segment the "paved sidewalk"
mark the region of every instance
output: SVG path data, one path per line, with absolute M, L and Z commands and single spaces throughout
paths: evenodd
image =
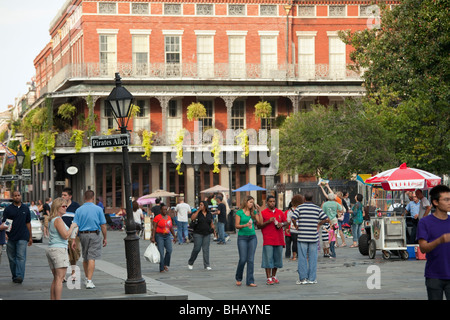
M 237 287 L 234 278 L 238 257 L 236 234 L 230 234 L 230 241 L 225 245 L 219 245 L 212 240 L 210 250 L 211 271 L 203 269 L 202 252 L 198 257 L 193 270 L 187 269 L 187 262 L 194 244 L 173 245 L 170 272 L 160 273 L 157 265 L 148 263 L 142 256 L 150 241 L 140 239 L 141 267 L 142 273 L 147 285 L 147 295 L 124 295 L 124 284 L 127 277 L 124 244 L 125 233 L 121 231 L 108 231 L 108 245 L 103 249 L 102 260 L 97 261 L 94 276 L 95 289 L 85 289 L 82 283 L 80 289 L 64 287 L 62 298 L 68 300 L 85 299 L 143 299 L 166 300 L 170 299 L 209 300 L 368 300 L 427 300 L 423 273 L 426 261 L 411 259 L 404 261 L 398 258 L 383 260 L 379 251 L 373 260 L 361 255 L 357 248 L 337 248 L 337 259 L 323 258 L 319 253 L 317 279 L 319 284 L 309 285 L 296 285 L 297 275 L 297 262 L 284 258 L 284 267 L 277 272 L 281 284 L 269 286 L 265 284 L 265 271 L 261 268 L 262 238 L 258 231 L 258 244 L 255 260 L 255 278 L 258 288 L 250 288 L 245 286 Z M 12 283 L 6 252 L 3 252 L 0 264 L 0 299 L 9 300 L 49 300 L 52 277 L 45 255 L 47 240 L 42 244 L 35 244 L 28 248 L 25 281 L 21 284 Z M 379 288 L 368 288 L 373 284 L 380 284 Z M 77 265 L 82 269 L 82 264 L 80 260 Z M 347 244 L 351 244 L 351 239 L 347 239 Z

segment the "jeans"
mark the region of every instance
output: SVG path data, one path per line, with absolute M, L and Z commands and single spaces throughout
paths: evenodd
M 177 235 L 178 243 L 182 243 L 186 240 L 188 240 L 188 222 L 177 221 Z
M 155 239 L 157 246 L 158 250 L 160 253 L 160 271 L 163 271 L 165 266 L 170 266 L 170 262 L 172 250 L 172 241 L 170 235 L 171 234 L 166 234 L 156 233 L 155 235 Z M 165 252 L 164 254 L 164 250 L 165 248 Z
M 209 261 L 209 254 L 210 240 L 211 236 L 210 234 L 206 235 L 198 234 L 193 232 L 194 247 L 191 253 L 191 256 L 188 262 L 189 265 L 193 265 L 201 249 L 203 252 L 203 259 L 204 267 L 206 268 L 210 266 Z
M 239 256 L 239 260 L 237 268 L 235 277 L 236 281 L 242 281 L 245 264 L 247 264 L 246 283 L 248 285 L 254 283 L 254 261 L 257 244 L 257 239 L 256 235 L 252 235 L 248 236 L 239 235 L 237 240 Z
M 357 243 L 361 235 L 361 225 L 363 224 L 352 224 L 351 228 L 352 228 L 353 241 Z
M 425 284 L 426 284 L 428 299 L 431 300 L 443 300 L 444 293 L 445 293 L 446 299 L 450 301 L 450 280 L 442 279 L 438 279 L 426 278 Z
M 225 230 L 225 223 L 221 222 L 219 222 L 217 223 L 218 233 L 218 239 L 217 239 L 219 243 L 225 243 L 225 239 L 226 235 Z
M 26 258 L 26 254 L 28 243 L 28 241 L 24 240 L 19 240 L 15 241 L 11 240 L 8 240 L 6 249 L 8 258 L 9 260 L 10 268 L 13 280 L 16 279 L 24 279 L 25 271 Z
M 335 247 L 335 241 L 330 241 L 330 254 L 331 252 L 330 256 L 334 258 L 336 258 Z
M 298 268 L 299 280 L 304 280 L 315 281 L 316 279 L 317 264 L 318 250 L 317 251 L 318 246 L 318 242 L 299 242 L 297 247 L 298 251 Z

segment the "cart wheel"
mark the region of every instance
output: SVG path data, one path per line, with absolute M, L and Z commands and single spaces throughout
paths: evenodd
M 409 254 L 406 250 L 404 251 L 400 251 L 400 255 L 402 260 L 407 260 L 409 258 Z
M 369 254 L 369 250 L 370 236 L 369 238 L 368 234 L 362 234 L 359 239 L 358 241 L 358 245 L 359 251 L 362 255 L 367 255 Z
M 382 251 L 383 255 L 382 255 L 385 260 L 387 260 L 391 258 L 391 253 L 390 251 L 386 251 L 384 250 Z
M 369 242 L 368 255 L 370 259 L 374 259 L 375 258 L 376 250 L 376 244 L 375 240 L 370 240 Z

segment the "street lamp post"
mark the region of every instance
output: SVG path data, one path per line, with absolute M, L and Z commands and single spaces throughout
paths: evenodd
M 125 239 L 125 250 L 127 265 L 127 279 L 125 282 L 125 294 L 137 294 L 146 293 L 146 285 L 145 281 L 142 277 L 141 271 L 139 243 L 139 238 L 136 233 L 136 227 L 133 215 L 131 195 L 131 181 L 129 159 L 128 146 L 122 146 L 125 192 L 126 210 L 127 218 L 126 229 L 127 235 Z M 115 119 L 119 126 L 122 134 L 128 134 L 127 128 L 131 112 L 131 106 L 133 98 L 132 94 L 122 86 L 120 75 L 116 72 L 115 79 L 116 87 L 112 90 L 106 101 L 107 106 L 111 108 Z
M 19 144 L 19 150 L 16 155 L 16 159 L 17 169 L 19 175 L 18 186 L 18 191 L 21 192 L 21 184 L 22 178 L 21 180 L 22 173 L 23 161 L 24 163 L 25 156 L 24 152 L 23 152 L 21 144 Z

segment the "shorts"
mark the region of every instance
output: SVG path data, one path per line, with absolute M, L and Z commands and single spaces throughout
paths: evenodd
M 96 233 L 88 233 L 84 234 L 79 234 L 80 241 L 82 249 L 82 256 L 84 261 L 91 260 L 95 260 L 100 258 L 101 256 L 101 252 L 103 240 L 101 235 Z
M 67 249 L 68 248 L 52 247 L 46 249 L 46 254 L 50 268 L 53 269 L 66 268 L 70 265 L 69 263 L 69 259 Z
M 266 245 L 264 246 L 263 247 L 262 258 L 262 262 L 261 267 L 267 269 L 278 268 L 282 268 L 283 266 L 283 246 L 276 246 Z
M 47 229 L 48 228 L 49 218 L 49 216 L 48 215 L 44 215 L 44 225 Z

